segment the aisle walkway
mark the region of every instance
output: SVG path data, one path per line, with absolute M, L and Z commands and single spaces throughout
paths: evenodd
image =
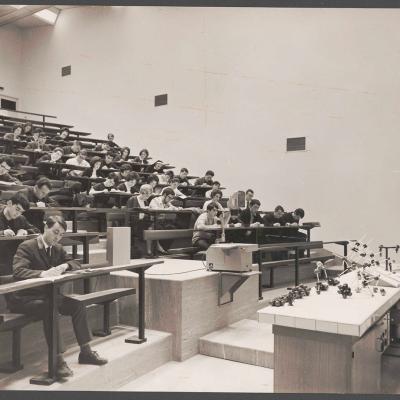
M 170 391 L 203 392 L 260 392 L 269 393 L 273 391 L 273 370 L 266 368 L 200 355 L 197 355 L 183 362 L 170 362 L 120 388 L 119 391 L 155 391 L 166 392 Z

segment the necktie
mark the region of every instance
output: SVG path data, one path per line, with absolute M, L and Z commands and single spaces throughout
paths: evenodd
M 51 246 L 47 247 L 46 252 L 48 257 L 50 258 L 51 256 L 51 247 L 49 247 Z

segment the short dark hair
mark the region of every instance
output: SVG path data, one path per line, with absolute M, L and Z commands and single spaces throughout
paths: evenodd
M 131 171 L 127 174 L 126 179 L 128 181 L 133 180 L 137 180 L 135 181 L 139 182 L 140 178 L 139 174 L 137 172 Z
M 112 136 L 114 139 L 115 135 L 113 133 L 109 132 L 108 134 L 107 132 L 107 138 L 110 136 Z
M 147 182 L 150 183 L 152 181 L 156 181 L 158 184 L 159 180 L 159 179 L 157 175 L 152 174 L 148 176 Z
M 219 189 L 213 189 L 211 192 L 210 197 L 212 198 L 218 194 L 221 196 L 222 199 L 222 191 Z
M 17 191 L 10 199 L 10 200 L 12 203 L 13 204 L 17 204 L 19 205 L 26 211 L 30 209 L 30 204 L 27 198 L 22 193 L 18 192 Z
M 119 175 L 115 172 L 110 172 L 107 176 L 108 179 L 113 179 L 115 183 L 118 183 L 119 181 Z
M 162 195 L 166 197 L 166 196 L 171 195 L 175 196 L 175 193 L 173 189 L 171 188 L 168 187 L 164 188 Z
M 171 183 L 175 183 L 173 182 L 177 183 L 181 183 L 180 182 L 179 178 L 174 177 L 174 178 L 171 179 Z
M 213 185 L 217 185 L 220 186 L 221 185 L 219 181 L 215 181 L 214 180 Z
M 128 163 L 125 163 L 121 165 L 120 169 L 121 173 L 123 171 L 130 171 L 132 170 L 132 166 Z
M 252 189 L 247 189 L 245 193 L 246 194 L 250 193 L 254 194 L 254 190 Z
M 90 163 L 91 167 L 94 167 L 94 165 L 97 161 L 98 162 L 102 163 L 102 158 L 98 156 L 95 156 L 91 158 Z
M 186 167 L 182 167 L 184 168 L 181 168 L 180 172 L 184 172 L 189 173 L 188 169 Z
M 284 208 L 280 205 L 279 205 L 275 207 L 274 211 L 276 212 L 280 211 L 284 212 Z
M 29 126 L 31 129 L 32 131 L 33 126 L 31 122 L 27 122 L 23 124 L 23 129 L 25 129 L 25 127 Z
M 60 134 L 65 131 L 68 132 L 68 136 L 70 132 L 70 131 L 68 127 L 61 127 L 60 130 Z
M 49 179 L 45 177 L 40 177 L 35 183 L 35 185 L 39 188 L 44 187 L 42 186 L 47 186 L 49 190 L 52 189 L 52 185 L 50 180 Z
M 256 205 L 261 206 L 261 204 L 259 200 L 257 199 L 252 199 L 250 202 L 250 207 L 253 207 L 251 206 Z
M 140 150 L 139 154 L 140 156 L 140 153 L 145 152 L 148 158 L 149 154 L 149 153 L 148 149 L 144 148 L 145 149 Z
M 129 151 L 128 152 L 128 157 L 130 154 L 130 148 L 126 146 L 125 146 L 121 148 L 121 155 L 124 151 L 125 150 Z
M 300 218 L 304 218 L 305 213 L 303 209 L 299 208 L 297 208 L 294 212 L 294 214 L 298 215 Z
M 214 202 L 210 202 L 207 206 L 207 208 L 206 206 L 207 211 L 211 211 L 211 210 L 215 209 L 219 210 L 218 204 Z
M 57 147 L 53 149 L 52 152 L 60 151 L 64 156 L 64 151 L 61 147 Z
M 174 178 L 174 174 L 172 170 L 169 170 L 167 171 L 163 174 L 170 176 L 171 179 Z
M 63 216 L 59 215 L 50 215 L 52 216 L 48 216 L 45 220 L 45 224 L 49 229 L 57 223 L 59 223 L 59 224 L 64 230 L 65 232 L 67 229 L 67 224 L 64 219 Z
M 208 170 L 207 172 L 206 170 L 205 176 L 207 176 L 208 175 L 213 177 L 214 176 L 214 172 L 212 170 Z
M 107 150 L 106 156 L 110 156 L 114 158 L 114 154 L 113 151 L 109 150 L 108 152 Z
M 14 167 L 15 165 L 13 158 L 6 156 L 2 156 L 4 157 L 0 157 L 0 164 L 4 163 L 3 162 L 7 163 L 10 167 Z

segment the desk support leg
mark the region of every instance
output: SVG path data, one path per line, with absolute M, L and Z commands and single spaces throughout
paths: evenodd
M 73 211 L 72 226 L 72 230 L 75 234 L 77 231 L 77 212 L 75 211 Z M 74 259 L 77 258 L 77 245 L 73 245 L 72 247 L 73 253 L 72 255 Z
M 48 356 L 48 373 L 38 377 L 34 377 L 30 379 L 30 384 L 44 385 L 49 386 L 57 380 L 56 375 L 56 370 L 58 347 L 58 337 L 59 321 L 57 301 L 58 293 L 59 289 L 58 285 L 52 284 L 49 288 L 49 323 L 50 329 L 49 333 Z
M 296 287 L 299 283 L 299 251 L 298 247 L 296 247 L 295 252 L 295 285 Z
M 83 242 L 83 263 L 85 264 L 89 263 L 89 239 L 88 237 L 84 237 Z
M 125 343 L 131 343 L 140 344 L 146 342 L 147 338 L 145 336 L 145 269 L 141 268 L 138 272 L 138 287 L 139 291 L 138 295 L 139 301 L 139 318 L 138 337 L 132 337 L 125 339 Z
M 307 229 L 307 242 L 310 242 L 310 229 Z M 306 251 L 307 256 L 309 259 L 310 255 L 310 251 L 309 247 Z
M 262 292 L 262 256 L 261 251 L 258 251 L 257 254 L 259 269 L 260 274 L 259 275 L 259 282 L 258 280 L 259 286 L 259 300 L 261 300 L 263 299 Z

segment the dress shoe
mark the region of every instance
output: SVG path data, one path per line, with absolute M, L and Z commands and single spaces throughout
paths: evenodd
M 98 365 L 102 365 L 106 364 L 109 360 L 100 357 L 96 351 L 91 351 L 89 352 L 81 352 L 80 351 L 78 360 L 79 364 L 87 364 Z
M 56 374 L 57 378 L 65 378 L 69 377 L 73 375 L 73 372 L 69 367 L 65 361 L 62 361 L 57 364 Z

